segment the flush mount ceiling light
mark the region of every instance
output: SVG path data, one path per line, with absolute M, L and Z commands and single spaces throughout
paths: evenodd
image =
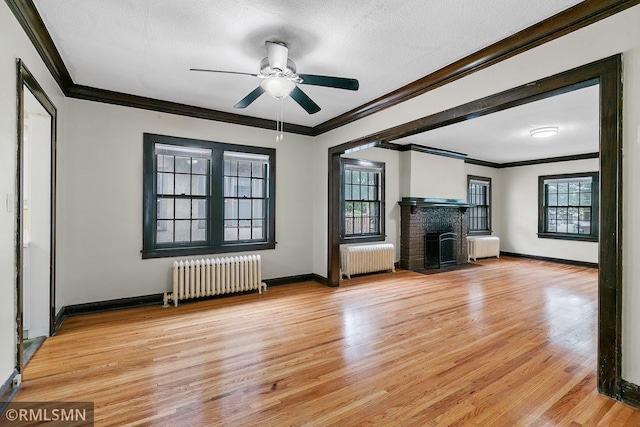
M 557 134 L 559 129 L 559 128 L 554 126 L 551 126 L 547 127 L 543 127 L 534 129 L 530 131 L 530 135 L 535 138 L 544 138 L 553 136 Z

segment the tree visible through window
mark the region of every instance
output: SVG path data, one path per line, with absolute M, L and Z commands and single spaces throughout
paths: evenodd
M 266 249 L 275 248 L 275 149 L 252 147 L 148 134 L 144 134 L 143 221 L 143 258 Z
M 468 195 L 467 202 L 474 205 L 468 209 L 468 230 L 469 234 L 491 234 L 491 179 L 487 178 L 468 175 Z
M 384 239 L 384 210 L 383 206 L 384 194 L 384 163 L 342 158 L 342 208 L 343 212 L 342 219 L 342 235 L 343 241 L 371 241 Z
M 550 176 L 539 176 L 539 196 L 540 200 L 539 217 L 539 237 L 591 240 L 598 240 L 598 172 Z

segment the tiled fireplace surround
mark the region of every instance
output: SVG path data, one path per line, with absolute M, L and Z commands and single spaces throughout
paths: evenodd
M 457 264 L 467 263 L 467 228 L 466 211 L 469 206 L 464 200 L 453 199 L 403 198 L 399 203 L 401 209 L 400 268 L 416 271 L 425 269 L 425 234 L 452 231 L 457 234 Z

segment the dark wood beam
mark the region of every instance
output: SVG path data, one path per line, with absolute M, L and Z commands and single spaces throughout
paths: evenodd
M 350 111 L 314 127 L 314 134 L 318 135 L 337 128 L 393 106 L 408 100 L 502 61 L 615 14 L 640 3 L 640 0 L 586 0 L 564 11 L 459 60 L 411 83 L 360 106 Z

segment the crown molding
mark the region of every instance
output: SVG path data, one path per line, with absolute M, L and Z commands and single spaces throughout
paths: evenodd
M 112 104 L 117 105 L 185 116 L 267 129 L 276 129 L 276 121 L 246 116 L 182 104 L 101 89 L 74 84 L 67 90 L 67 96 L 72 98 Z M 312 128 L 293 124 L 285 123 L 284 128 L 285 132 L 312 136 Z
M 599 152 L 594 152 L 592 153 L 588 153 L 573 155 L 555 157 L 539 159 L 513 162 L 501 163 L 497 165 L 497 168 L 506 168 L 526 166 L 544 164 L 560 162 L 575 161 L 579 160 L 592 159 L 598 159 L 600 156 Z
M 501 168 L 501 164 L 477 159 L 469 158 L 465 158 L 465 163 L 481 166 L 487 167 L 494 168 L 496 169 Z
M 278 127 L 276 122 L 271 120 L 247 116 L 167 101 L 96 88 L 82 85 L 73 84 L 65 90 L 66 97 L 141 109 L 184 116 L 259 128 L 274 130 Z M 284 122 L 283 128 L 285 132 L 309 136 L 313 136 L 313 128 Z
M 553 157 L 522 161 L 501 163 L 498 163 L 470 158 L 465 158 L 465 163 L 494 168 L 498 169 L 516 167 L 535 165 L 562 162 L 590 159 L 596 159 L 600 157 L 599 152 L 594 152 L 592 153 L 588 153 L 573 155 Z
M 470 158 L 466 154 L 437 148 L 429 147 L 414 143 L 401 145 L 391 142 L 382 142 L 375 147 L 402 152 L 413 151 L 463 160 L 465 163 L 498 169 L 525 166 L 589 159 L 595 159 L 599 158 L 599 152 L 545 158 L 522 161 L 500 163 Z
M 55 80 L 65 95 L 68 95 L 67 89 L 74 84 L 74 83 L 47 29 L 32 0 L 4 0 L 22 27 Z
M 398 144 L 391 142 L 382 142 L 376 147 L 402 152 L 412 151 L 435 155 L 439 156 L 455 158 L 460 159 L 466 159 L 467 155 L 463 153 L 456 152 L 438 148 L 430 147 L 418 144 L 413 143 L 407 144 Z
M 285 123 L 287 132 L 311 136 L 316 136 L 386 109 L 497 63 L 634 6 L 640 4 L 640 0 L 585 0 L 579 4 L 474 53 L 411 83 L 314 127 L 310 127 Z M 65 95 L 72 98 L 82 99 L 230 123 L 268 129 L 276 128 L 274 121 L 181 104 L 79 85 L 73 81 L 61 57 L 32 0 L 5 0 Z
M 65 64 L 32 0 L 4 0 L 22 27 L 66 97 L 99 102 L 117 105 L 216 121 L 267 129 L 276 129 L 276 121 L 230 113 L 134 95 L 75 84 Z M 310 127 L 286 123 L 283 128 L 290 133 L 312 136 L 314 130 Z

